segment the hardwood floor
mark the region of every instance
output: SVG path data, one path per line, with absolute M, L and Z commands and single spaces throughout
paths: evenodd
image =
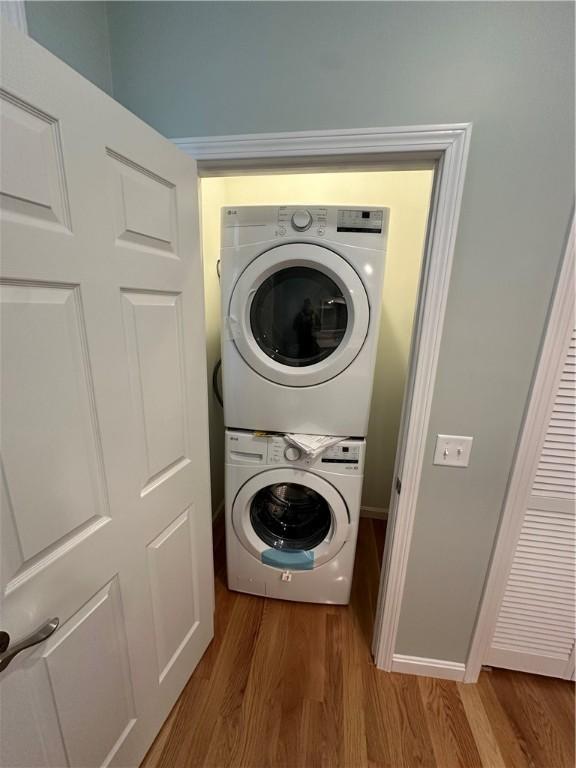
M 483 672 L 477 686 L 377 671 L 372 662 L 370 648 L 385 524 L 363 518 L 361 522 L 351 605 L 346 607 L 299 604 L 252 597 L 227 591 L 222 524 L 216 529 L 216 636 L 186 687 L 142 765 L 146 768 L 221 767 L 348 768 L 474 767 L 493 768 L 572 768 L 574 764 L 574 686 L 568 682 L 500 670 Z

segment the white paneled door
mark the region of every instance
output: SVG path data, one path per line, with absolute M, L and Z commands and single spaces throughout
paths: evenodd
M 5 25 L 2 31 L 1 306 L 2 380 L 1 629 L 10 634 L 10 647 L 52 618 L 60 624 L 47 640 L 16 656 L 0 673 L 1 766 L 134 766 L 139 763 L 213 635 L 213 589 L 203 297 L 195 164 L 166 140 L 34 42 Z

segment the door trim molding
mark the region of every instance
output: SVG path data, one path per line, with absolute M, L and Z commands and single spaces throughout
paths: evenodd
M 397 672 L 444 679 L 456 681 L 463 681 L 465 673 L 465 663 L 454 662 L 437 659 L 411 656 L 399 654 L 393 654 L 392 671 Z
M 24 34 L 28 35 L 28 31 L 25 4 L 24 0 L 1 0 L 0 5 L 0 16 L 14 27 Z
M 205 137 L 173 138 L 173 143 L 200 163 L 205 168 L 217 164 L 229 169 L 228 161 L 246 161 L 248 167 L 254 169 L 254 160 L 272 161 L 278 158 L 347 158 L 351 155 L 367 156 L 367 163 L 376 161 L 374 156 L 398 160 L 415 155 L 415 159 L 433 160 L 462 143 L 468 145 L 472 127 L 471 123 L 441 125 L 356 129 L 321 130 L 280 133 L 233 135 Z
M 501 602 L 503 598 L 517 542 L 521 532 L 526 505 L 530 494 L 532 475 L 549 415 L 550 403 L 556 384 L 558 365 L 564 354 L 567 328 L 573 321 L 574 304 L 573 291 L 575 274 L 576 221 L 573 213 L 570 229 L 548 315 L 546 330 L 542 342 L 517 451 L 481 603 L 467 660 L 464 682 L 476 682 L 495 629 Z
M 437 165 L 426 244 L 418 316 L 415 323 L 412 355 L 413 363 L 407 390 L 403 427 L 405 448 L 402 475 L 402 490 L 395 513 L 391 515 L 381 577 L 373 647 L 376 666 L 389 672 L 393 667 L 393 660 L 427 435 L 452 263 L 472 127 L 471 122 L 462 124 L 316 131 L 172 139 L 177 146 L 198 161 L 200 175 L 207 175 L 216 168 L 222 172 L 233 169 L 277 168 L 283 158 L 283 167 L 319 163 L 324 165 L 396 163 L 436 161 Z

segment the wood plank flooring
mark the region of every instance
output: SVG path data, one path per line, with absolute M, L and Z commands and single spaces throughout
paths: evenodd
M 215 531 L 216 575 L 216 636 L 186 687 L 142 765 L 146 768 L 236 767 L 241 768 L 379 768 L 453 768 L 574 768 L 574 685 L 568 682 L 500 670 L 483 672 L 477 686 L 379 671 L 373 666 L 370 649 L 385 528 L 382 522 L 363 519 L 361 523 L 351 605 L 343 607 L 297 604 L 242 595 L 227 591 L 222 523 Z

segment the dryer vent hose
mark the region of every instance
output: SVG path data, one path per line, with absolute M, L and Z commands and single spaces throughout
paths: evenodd
M 223 407 L 223 401 L 222 396 L 219 389 L 218 382 L 218 378 L 219 372 L 221 368 L 221 358 L 216 363 L 213 369 L 212 376 L 212 384 L 213 392 L 217 400 L 221 407 Z

